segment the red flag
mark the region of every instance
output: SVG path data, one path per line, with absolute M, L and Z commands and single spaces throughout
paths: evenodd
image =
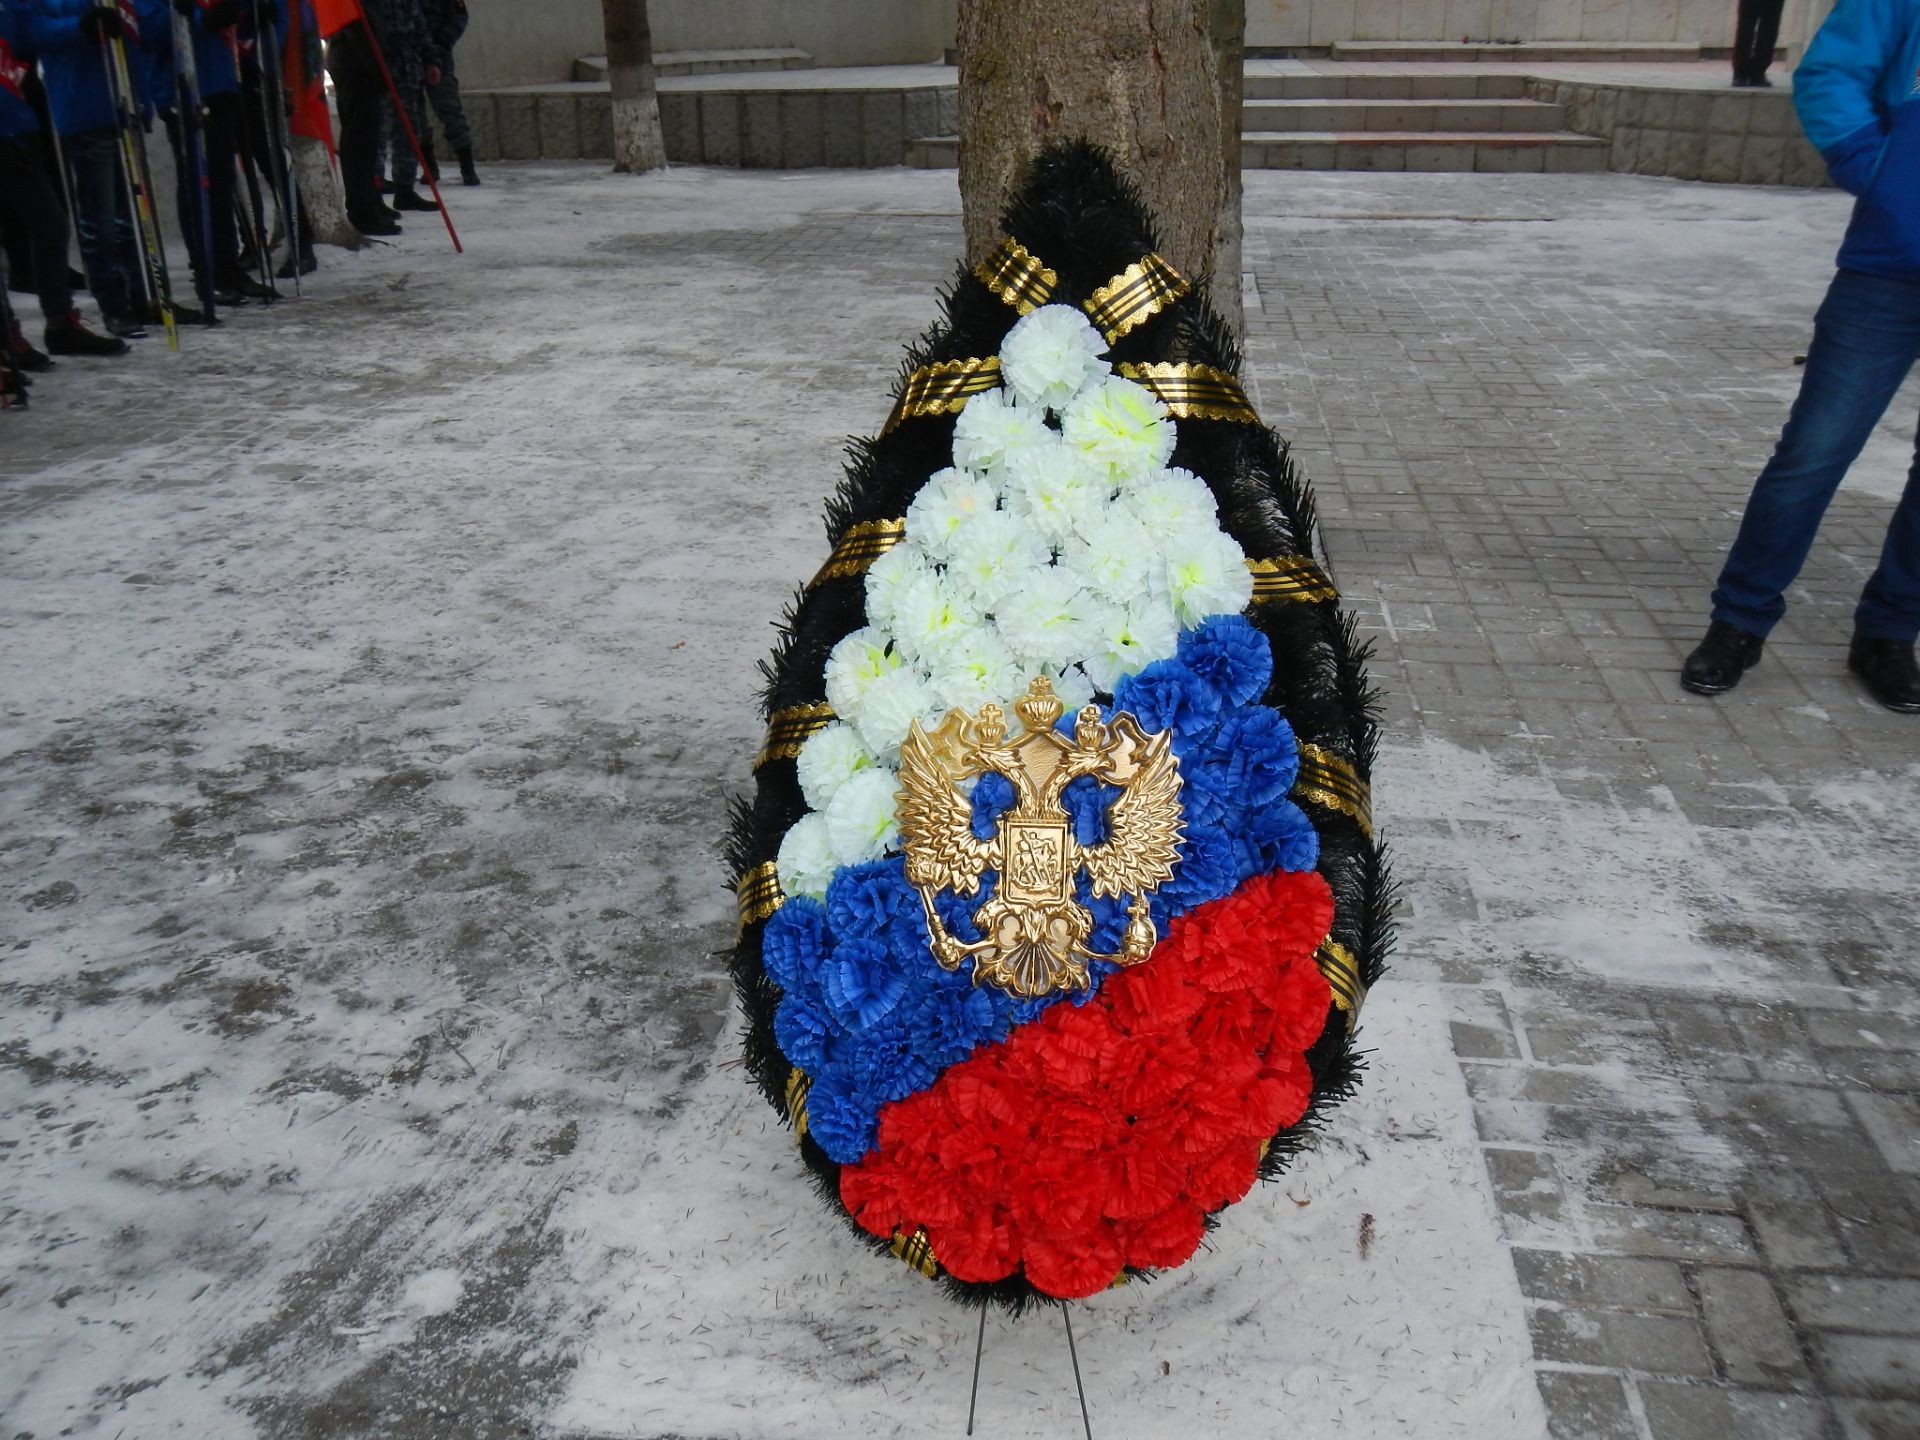
M 289 24 L 286 38 L 283 70 L 290 107 L 289 128 L 291 133 L 323 141 L 331 155 L 336 152 L 325 94 L 321 38 L 312 4 L 296 0 L 289 7 Z M 343 0 L 347 4 L 357 10 L 356 0 Z
M 364 17 L 358 0 L 313 0 L 313 7 L 317 16 L 319 33 L 322 38 L 329 38 L 348 25 Z

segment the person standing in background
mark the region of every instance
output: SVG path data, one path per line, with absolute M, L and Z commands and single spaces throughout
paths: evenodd
M 454 58 L 455 47 L 467 28 L 469 18 L 466 0 L 426 0 L 438 80 L 429 70 L 426 95 L 458 162 L 463 185 L 477 187 L 481 182 L 474 165 L 471 130 L 462 105 Z M 423 130 L 423 146 L 427 139 Z
M 1732 60 L 1734 88 L 1771 88 L 1772 82 L 1766 78 L 1766 71 L 1774 61 L 1784 0 L 1739 0 Z

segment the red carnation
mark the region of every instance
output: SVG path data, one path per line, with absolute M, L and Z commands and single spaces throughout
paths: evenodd
M 1182 1265 L 1198 1249 L 1205 1232 L 1203 1213 L 1193 1204 L 1177 1204 L 1139 1223 L 1122 1227 L 1125 1254 L 1128 1264 L 1141 1268 L 1167 1269 Z

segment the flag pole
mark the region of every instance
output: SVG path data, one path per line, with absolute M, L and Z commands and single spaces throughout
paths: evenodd
M 359 17 L 359 22 L 364 28 L 393 102 L 396 114 L 405 132 L 422 176 L 427 180 L 457 255 L 464 251 L 437 183 L 421 149 L 419 141 L 373 29 L 363 12 Z

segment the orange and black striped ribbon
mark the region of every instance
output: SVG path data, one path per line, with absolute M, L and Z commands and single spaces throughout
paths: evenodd
M 1000 362 L 997 355 L 941 361 L 915 369 L 905 379 L 892 411 L 882 428 L 882 435 L 888 434 L 906 419 L 949 413 L 958 413 L 972 396 L 1000 387 L 1001 381 Z
M 1191 284 L 1158 255 L 1150 253 L 1094 292 L 1082 307 L 1110 344 L 1116 342 L 1190 291 Z
M 742 929 L 765 920 L 773 914 L 785 900 L 780 887 L 775 861 L 766 861 L 754 867 L 741 876 L 736 886 L 739 921 Z
M 862 521 L 848 528 L 821 569 L 809 583 L 809 590 L 830 580 L 864 575 L 880 557 L 899 544 L 905 534 L 905 519 Z
M 832 706 L 823 702 L 784 708 L 769 716 L 765 743 L 753 763 L 756 770 L 773 761 L 796 758 L 807 739 L 836 719 Z
M 1190 363 L 1156 362 L 1148 363 L 1124 363 L 1117 367 L 1119 374 L 1150 389 L 1176 418 L 1225 421 L 1259 424 L 1259 417 L 1233 374 L 1214 367 Z
M 1246 562 L 1253 577 L 1253 600 L 1310 603 L 1330 602 L 1338 599 L 1338 592 L 1322 568 L 1308 556 L 1284 555 Z
M 1357 1024 L 1367 991 L 1361 978 L 1359 962 L 1349 949 L 1329 937 L 1315 952 L 1315 963 L 1330 986 L 1334 1004 L 1346 1015 L 1348 1031 L 1352 1031 Z
M 1023 317 L 1050 301 L 1058 284 L 1058 275 L 1012 237 L 1006 237 L 972 272 L 997 296 Z
M 1300 746 L 1301 763 L 1299 774 L 1292 792 L 1294 796 L 1347 815 L 1355 821 L 1367 837 L 1373 834 L 1369 784 L 1360 778 L 1350 762 L 1334 753 L 1316 745 L 1304 743 Z
M 787 1116 L 798 1140 L 808 1133 L 808 1118 L 807 1099 L 811 1086 L 811 1078 L 802 1070 L 796 1067 L 791 1070 L 785 1090 L 785 1100 Z

